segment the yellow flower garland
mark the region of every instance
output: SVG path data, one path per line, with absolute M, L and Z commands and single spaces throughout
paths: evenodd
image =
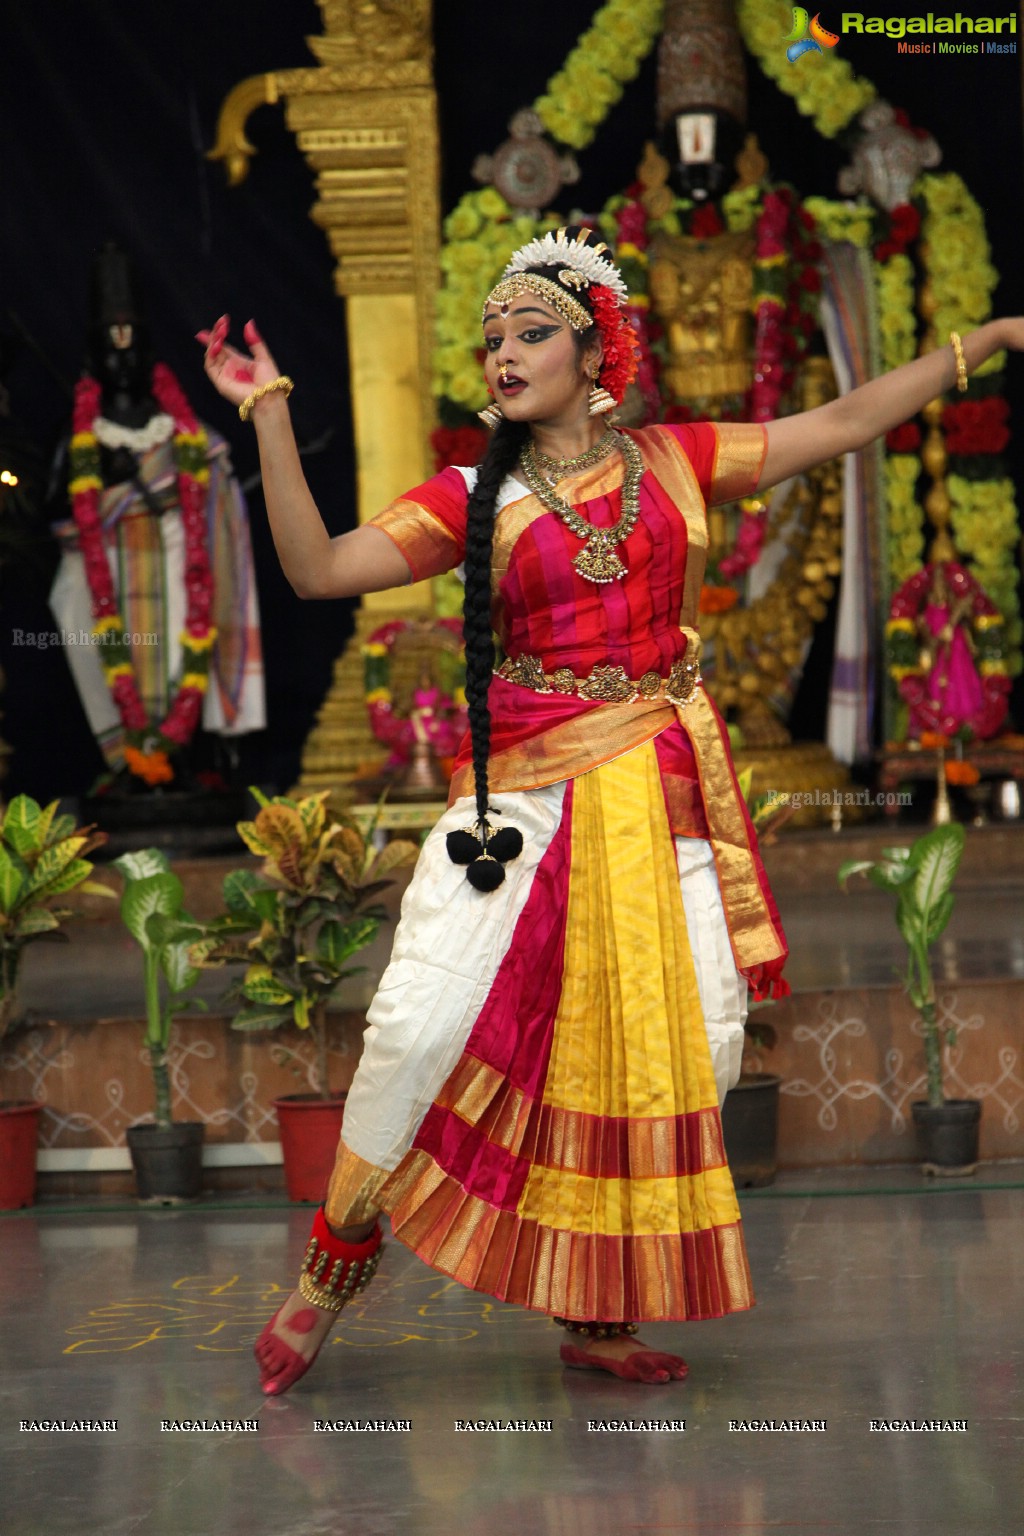
M 875 266 L 875 278 L 882 371 L 888 371 L 914 360 L 917 352 L 917 336 L 914 311 L 915 305 L 915 291 L 914 268 L 911 259 L 903 254 L 897 254 Z
M 922 512 L 915 495 L 916 484 L 921 472 L 921 462 L 915 454 L 889 453 L 885 466 L 885 476 L 888 522 L 889 566 L 890 578 L 894 588 L 899 586 L 923 564 L 925 556 L 925 538 Z
M 968 553 L 971 573 L 987 593 L 1005 621 L 1008 652 L 1006 669 L 1011 676 L 1019 673 L 1022 666 L 1021 644 L 1024 637 L 1017 588 L 1014 552 L 1019 540 L 1019 524 L 1013 484 L 1010 479 L 972 480 L 950 474 L 946 483 L 952 506 L 952 527 L 955 545 Z
M 743 40 L 761 68 L 784 93 L 792 97 L 800 113 L 809 118 L 824 137 L 831 138 L 844 129 L 877 94 L 876 87 L 869 81 L 856 75 L 848 62 L 832 52 L 809 53 L 792 65 L 787 59 L 785 41 L 793 26 L 793 8 L 788 0 L 738 0 L 736 13 Z
M 849 242 L 862 249 L 871 245 L 874 234 L 874 209 L 865 202 L 836 201 L 818 196 L 812 196 L 804 200 L 803 206 L 815 220 L 820 235 L 831 242 Z
M 926 204 L 921 234 L 925 265 L 935 311 L 931 321 L 938 345 L 944 344 L 951 330 L 965 330 L 990 319 L 992 295 L 1000 279 L 990 260 L 991 253 L 982 210 L 958 174 L 924 174 L 915 185 L 914 194 Z M 999 352 L 974 371 L 976 376 L 1001 372 L 1005 366 L 1005 352 Z
M 577 151 L 588 146 L 612 106 L 621 98 L 624 84 L 634 78 L 660 33 L 663 9 L 662 0 L 607 0 L 542 94 L 532 105 L 548 134 Z

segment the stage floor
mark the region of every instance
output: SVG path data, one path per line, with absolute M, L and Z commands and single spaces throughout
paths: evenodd
M 645 1331 L 653 1344 L 683 1350 L 692 1366 L 688 1382 L 648 1388 L 559 1368 L 554 1325 L 445 1282 L 392 1240 L 373 1286 L 342 1318 L 314 1371 L 285 1398 L 268 1402 L 257 1392 L 249 1346 L 301 1259 L 310 1210 L 224 1201 L 170 1213 L 128 1207 L 33 1211 L 0 1219 L 0 1467 L 0 1529 L 4 1536 L 315 1536 L 606 1536 L 640 1532 L 740 1532 L 998 1536 L 1022 1530 L 1024 1446 L 1024 1224 L 1020 1219 L 1024 1164 L 988 1169 L 981 1179 L 934 1187 L 910 1169 L 783 1175 L 772 1189 L 743 1196 L 743 1214 L 759 1305 L 752 1312 L 704 1325 L 662 1325 Z M 117 1420 L 116 1432 L 21 1430 L 21 1420 Z M 164 1431 L 163 1420 L 258 1420 L 258 1431 Z M 551 1422 L 550 1431 L 457 1431 L 454 1421 Z M 730 1430 L 731 1421 L 827 1421 L 825 1430 Z M 318 1432 L 324 1422 L 412 1421 L 408 1430 Z M 966 1430 L 872 1430 L 871 1421 L 966 1422 Z M 685 1429 L 590 1429 L 610 1421 L 685 1421 Z

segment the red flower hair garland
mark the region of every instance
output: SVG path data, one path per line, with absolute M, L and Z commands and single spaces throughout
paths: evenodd
M 599 383 L 621 404 L 629 385 L 637 376 L 639 347 L 635 333 L 616 296 L 607 286 L 593 283 L 587 293 L 604 348 Z

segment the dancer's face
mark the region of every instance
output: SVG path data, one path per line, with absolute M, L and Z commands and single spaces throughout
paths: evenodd
M 591 382 L 588 371 L 599 354 L 599 347 L 590 348 L 580 357 L 571 326 L 537 295 L 525 293 L 516 298 L 504 316 L 498 306 L 490 305 L 484 315 L 485 378 L 507 419 L 532 422 L 565 421 L 585 412 Z

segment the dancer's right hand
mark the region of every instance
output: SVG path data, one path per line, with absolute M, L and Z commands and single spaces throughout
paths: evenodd
M 253 321 L 248 321 L 243 333 L 250 350 L 247 355 L 226 343 L 231 320 L 228 315 L 222 315 L 211 329 L 198 332 L 196 338 L 206 349 L 204 364 L 205 371 L 219 393 L 236 405 L 241 405 L 255 389 L 280 377 L 280 371 L 259 334 Z

